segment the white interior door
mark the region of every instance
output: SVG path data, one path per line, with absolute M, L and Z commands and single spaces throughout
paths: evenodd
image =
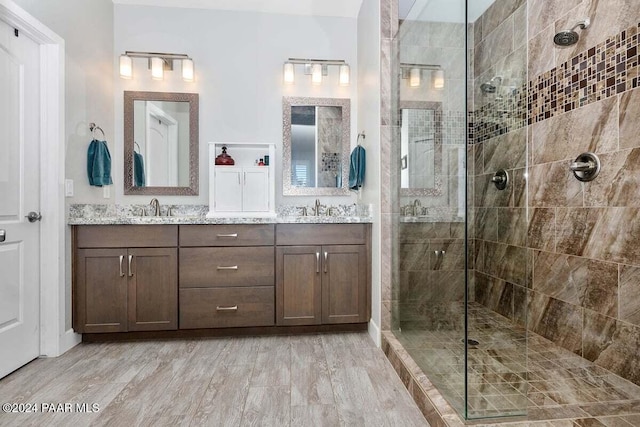
M 40 103 L 39 81 L 40 67 L 39 45 L 24 35 L 15 36 L 13 28 L 0 21 L 0 379 L 38 356 L 40 339 L 39 322 L 40 262 L 39 221 L 29 222 L 26 217 L 30 211 L 39 212 L 39 183 L 40 167 L 39 163 Z

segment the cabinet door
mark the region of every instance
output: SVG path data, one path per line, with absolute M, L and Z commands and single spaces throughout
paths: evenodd
M 127 300 L 126 249 L 79 249 L 77 253 L 75 272 L 74 329 L 80 333 L 119 332 L 127 332 Z
M 276 325 L 312 325 L 321 323 L 322 304 L 321 277 L 321 246 L 291 246 L 289 247 L 277 247 L 276 252 Z
M 269 211 L 269 171 L 267 167 L 246 167 L 243 172 L 243 193 L 242 210 L 246 212 L 260 212 Z
M 128 250 L 127 266 L 128 284 L 128 323 L 130 331 L 166 330 L 177 330 L 177 248 L 137 248 Z M 129 256 L 131 261 L 129 266 Z
M 322 262 L 322 324 L 347 323 L 358 323 L 367 321 L 367 274 L 366 245 L 338 245 L 336 246 L 322 246 Z
M 214 183 L 215 187 L 214 192 L 214 202 L 215 210 L 219 212 L 232 211 L 242 211 L 242 168 L 226 166 L 214 166 Z

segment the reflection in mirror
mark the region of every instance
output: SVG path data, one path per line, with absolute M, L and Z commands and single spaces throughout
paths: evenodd
M 191 195 L 198 195 L 198 95 L 186 93 L 124 92 L 125 140 L 125 185 L 124 194 Z
M 317 98 L 300 98 L 284 97 L 283 102 L 284 148 L 283 163 L 283 195 L 339 195 L 348 194 L 348 174 L 350 145 L 349 141 L 350 127 L 350 103 L 348 99 Z
M 401 126 L 400 130 L 401 138 L 401 163 L 400 167 L 401 195 L 406 196 L 439 196 L 442 192 L 442 181 L 441 177 L 443 169 L 442 160 L 442 104 L 438 102 L 407 101 L 400 104 Z

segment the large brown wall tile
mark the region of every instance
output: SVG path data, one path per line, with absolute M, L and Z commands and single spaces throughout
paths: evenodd
M 620 149 L 640 147 L 640 136 L 638 130 L 638 122 L 640 115 L 640 89 L 635 89 L 622 94 L 619 101 L 619 139 Z
M 619 265 L 619 293 L 620 297 L 619 314 L 619 319 L 636 325 L 640 325 L 640 268 L 623 265 Z
M 537 292 L 532 292 L 529 310 L 529 328 L 536 333 L 573 352 L 580 355 L 582 354 L 582 308 L 572 305 Z
M 600 155 L 601 167 L 601 172 L 595 180 L 584 184 L 584 198 L 585 206 L 602 207 L 640 207 L 640 174 L 638 170 L 640 163 L 640 148 L 630 149 Z

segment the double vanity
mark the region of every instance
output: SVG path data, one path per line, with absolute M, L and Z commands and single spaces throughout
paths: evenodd
M 76 332 L 87 334 L 153 331 L 183 331 L 186 336 L 189 330 L 247 328 L 260 332 L 302 326 L 324 330 L 329 325 L 359 324 L 365 328 L 370 316 L 371 250 L 371 224 L 367 222 L 355 223 L 311 223 L 313 218 L 304 219 L 306 223 L 289 223 L 301 218 L 254 219 L 249 225 L 241 218 L 212 219 L 204 218 L 159 217 L 145 224 L 121 224 L 117 219 L 99 220 L 70 219 L 73 232 L 74 268 L 73 292 L 74 310 L 73 325 Z
M 283 183 L 282 194 L 295 204 L 295 196 L 350 196 L 349 182 L 350 124 L 350 103 L 349 99 L 283 97 L 283 162 L 277 162 L 275 143 L 209 142 L 206 164 L 209 170 L 208 205 L 159 206 L 156 196 L 190 196 L 199 195 L 199 98 L 197 94 L 141 92 L 124 92 L 124 195 L 153 196 L 154 213 L 142 205 L 71 205 L 69 216 L 73 240 L 73 328 L 88 339 L 112 333 L 128 337 L 161 332 L 168 336 L 229 332 L 265 333 L 283 330 L 330 330 L 334 328 L 367 328 L 371 309 L 371 221 L 369 215 L 359 215 L 355 205 L 323 207 L 318 199 L 315 206 L 276 206 L 275 165 L 282 165 Z

